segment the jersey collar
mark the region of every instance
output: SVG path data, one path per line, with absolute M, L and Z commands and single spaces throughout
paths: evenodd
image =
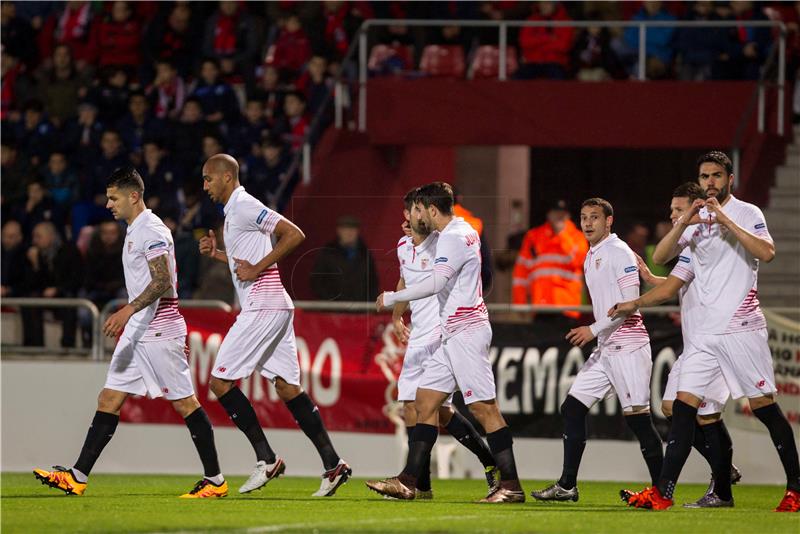
M 438 234 L 438 232 L 434 231 L 428 235 L 425 240 L 415 247 L 417 253 L 421 253 L 429 248 L 433 240 L 434 234 Z
M 140 221 L 144 219 L 149 218 L 149 216 L 153 211 L 149 209 L 146 209 L 141 212 L 127 228 L 126 234 L 128 234 L 134 230 L 137 226 L 141 224 Z
M 597 244 L 590 248 L 590 252 L 593 254 L 598 252 L 600 248 L 601 248 L 606 244 L 611 241 L 617 239 L 617 235 L 614 233 L 610 233 L 607 237 Z
M 223 209 L 224 214 L 227 215 L 231 208 L 234 202 L 236 197 L 238 196 L 240 192 L 244 191 L 244 187 L 240 185 L 236 188 L 234 190 L 228 200 Z

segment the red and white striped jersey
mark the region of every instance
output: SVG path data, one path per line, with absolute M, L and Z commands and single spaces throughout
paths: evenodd
M 398 260 L 400 264 L 400 274 L 404 281 L 406 286 L 414 285 L 431 276 L 433 271 L 436 248 L 438 237 L 438 232 L 432 232 L 424 241 L 417 246 L 413 245 L 412 238 L 405 236 L 399 240 L 397 247 Z M 436 294 L 426 298 L 409 301 L 411 312 L 411 331 L 407 346 L 411 347 L 427 345 L 440 339 L 441 331 L 439 320 L 439 302 Z
M 242 282 L 238 280 L 235 271 L 235 258 L 245 260 L 255 265 L 272 251 L 271 234 L 282 217 L 245 191 L 244 187 L 239 186 L 234 191 L 224 207 L 225 220 L 224 227 L 224 239 L 229 267 L 242 311 L 259 310 L 285 310 L 294 308 L 292 301 L 282 284 L 277 264 L 271 266 L 260 274 L 255 281 Z
M 177 287 L 177 274 L 173 239 L 170 231 L 151 210 L 146 209 L 134 219 L 127 229 L 122 255 L 125 280 L 129 301 L 138 297 L 152 281 L 148 261 L 163 255 L 167 255 L 171 281 L 171 287 L 158 299 L 145 308 L 132 315 L 125 328 L 123 335 L 137 341 L 157 341 L 185 337 L 187 333 L 185 321 L 178 310 Z
M 625 288 L 635 288 L 636 298 L 639 293 L 639 272 L 634 254 L 627 244 L 612 233 L 601 242 L 590 248 L 584 263 L 584 275 L 591 298 L 595 321 L 605 320 L 609 309 L 619 302 L 630 300 L 622 295 Z M 602 331 L 598 333 L 598 347 L 607 347 L 613 350 L 633 350 L 649 343 L 649 336 L 643 322 L 641 313 L 637 311 L 626 319 L 613 331 Z
M 462 217 L 454 217 L 448 225 L 440 232 L 435 255 L 434 270 L 450 278 L 444 288 L 438 294 L 440 309 L 440 318 L 442 325 L 444 338 L 448 338 L 467 328 L 489 323 L 488 313 L 482 294 L 480 240 L 478 233 Z
M 759 262 L 724 225 L 715 223 L 713 214 L 702 208 L 699 217 L 710 222 L 689 226 L 678 242 L 681 247 L 690 247 L 702 310 L 702 318 L 697 327 L 697 332 L 704 334 L 720 334 L 756 330 L 766 327 L 766 322 L 760 308 L 757 293 L 757 277 Z M 740 227 L 757 236 L 772 241 L 763 214 L 757 206 L 742 201 L 732 196 L 722 208 L 725 214 Z

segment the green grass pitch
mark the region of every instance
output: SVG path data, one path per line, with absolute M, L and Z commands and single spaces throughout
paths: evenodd
M 538 503 L 531 500 L 521 505 L 482 505 L 472 502 L 482 496 L 486 486 L 479 481 L 451 480 L 434 480 L 435 499 L 431 501 L 401 502 L 384 500 L 368 490 L 361 479 L 352 480 L 331 499 L 312 498 L 310 494 L 318 488 L 318 478 L 280 478 L 254 494 L 241 496 L 236 492 L 244 477 L 230 477 L 231 495 L 225 499 L 203 500 L 180 500 L 177 495 L 193 488 L 194 478 L 183 476 L 93 475 L 85 496 L 69 496 L 43 485 L 29 473 L 7 473 L 2 475 L 0 501 L 3 533 L 76 532 L 240 532 L 257 533 L 280 532 L 502 532 L 671 533 L 686 534 L 698 532 L 800 533 L 800 515 L 771 512 L 782 496 L 782 488 L 777 486 L 735 486 L 736 508 L 720 510 L 687 510 L 678 506 L 665 512 L 628 509 L 616 495 L 621 487 L 640 488 L 641 484 L 582 482 L 579 486 L 581 497 L 579 503 Z M 705 486 L 679 485 L 676 503 L 686 502 L 702 495 Z M 547 483 L 541 481 L 524 481 L 526 493 Z

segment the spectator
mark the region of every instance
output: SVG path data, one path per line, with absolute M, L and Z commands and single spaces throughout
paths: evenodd
M 86 78 L 78 74 L 74 67 L 70 49 L 65 45 L 57 45 L 54 50 L 50 68 L 40 70 L 38 77 L 38 96 L 44 103 L 46 113 L 57 127 L 62 127 L 68 119 L 74 117 L 78 103 L 80 97 L 86 94 L 89 82 Z
M 128 104 L 131 91 L 128 85 L 128 75 L 124 69 L 116 67 L 109 67 L 100 70 L 100 82 L 91 92 L 91 100 L 97 104 L 100 111 L 100 119 L 104 124 L 113 125 L 117 123 L 128 110 Z
M 156 75 L 154 81 L 147 89 L 147 95 L 156 118 L 162 120 L 174 120 L 178 118 L 186 100 L 187 88 L 183 79 L 179 76 L 176 68 L 169 60 L 161 59 L 156 62 Z
M 110 13 L 104 16 L 93 25 L 92 42 L 97 54 L 97 65 L 101 68 L 107 66 L 115 66 L 125 68 L 130 76 L 134 76 L 141 62 L 141 46 L 142 30 L 140 22 L 135 18 L 130 3 L 125 1 L 116 1 L 112 4 Z
M 207 59 L 202 62 L 200 74 L 200 79 L 192 94 L 201 104 L 206 120 L 213 123 L 224 121 L 229 124 L 233 123 L 239 117 L 239 104 L 232 87 L 219 79 L 220 72 L 218 64 L 214 59 Z
M 177 290 L 179 299 L 190 299 L 198 285 L 201 256 L 199 252 L 198 242 L 194 236 L 194 232 L 180 231 L 178 225 L 176 211 L 172 210 L 161 211 L 163 218 L 164 224 L 169 228 L 173 236 L 176 263 L 179 267 L 177 271 Z
M 611 46 L 611 37 L 608 29 L 599 27 L 589 27 L 579 33 L 572 51 L 572 63 L 577 79 L 583 81 L 600 81 L 623 78 L 625 77 L 624 69 Z
M 75 274 L 83 272 L 83 266 L 80 254 L 73 244 L 62 240 L 52 222 L 42 222 L 34 226 L 32 244 L 27 253 L 29 268 L 26 272 L 26 292 L 29 297 L 63 298 L 76 297 L 83 280 Z M 43 310 L 39 308 L 22 308 L 24 346 L 44 346 L 43 325 Z M 61 343 L 62 347 L 75 347 L 77 315 L 74 309 L 55 309 L 54 313 L 62 322 L 62 334 Z
M 352 37 L 365 19 L 372 17 L 372 11 L 367 2 L 326 1 L 322 2 L 322 10 L 321 17 L 314 17 L 311 22 L 316 23 L 313 27 L 309 27 L 308 34 L 313 42 L 312 49 L 317 53 L 329 57 L 334 57 L 341 62 L 349 48 Z
M 28 89 L 30 85 L 29 79 L 26 73 L 26 68 L 23 62 L 3 49 L 0 55 L 0 67 L 2 70 L 2 81 L 0 99 L 0 119 L 4 120 L 17 120 L 19 115 L 18 95 L 24 95 L 29 94 Z
M 247 83 L 252 84 L 253 61 L 259 46 L 257 38 L 259 34 L 251 17 L 242 7 L 245 4 L 234 1 L 220 1 L 218 10 L 206 21 L 203 51 L 205 57 L 217 60 L 224 76 L 229 76 L 237 73 L 244 76 Z
M 483 231 L 484 226 L 483 221 L 463 205 L 463 198 L 458 189 L 453 187 L 454 195 L 454 201 L 453 212 L 455 216 L 462 218 L 475 229 L 481 240 L 480 252 L 481 256 L 481 279 L 483 286 L 484 296 L 490 292 L 493 280 L 493 274 L 491 250 L 487 239 Z
M 673 39 L 675 32 L 675 27 L 651 27 L 647 29 L 645 46 L 646 58 L 646 75 L 648 79 L 660 79 L 669 76 L 673 57 Z M 672 21 L 676 20 L 674 16 L 664 9 L 662 1 L 644 1 L 641 10 L 631 19 L 635 21 Z M 637 68 L 637 62 L 639 43 L 639 29 L 636 27 L 626 28 L 624 35 L 624 41 L 626 48 L 625 55 L 631 65 L 631 74 L 635 74 Z
M 231 142 L 232 152 L 236 158 L 243 160 L 257 151 L 260 142 L 269 132 L 269 126 L 264 116 L 264 110 L 262 102 L 256 99 L 250 98 L 246 104 L 244 116 L 231 130 L 230 138 Z
M 733 77 L 732 66 L 732 60 L 736 53 L 736 33 L 734 28 L 705 27 L 701 28 L 679 28 L 676 39 L 676 50 L 680 57 L 680 65 L 678 69 L 678 78 L 687 81 L 700 81 L 712 79 L 728 79 Z M 715 6 L 713 2 L 705 1 L 694 2 L 688 20 L 695 21 L 703 21 L 732 20 L 732 11 L 729 6 Z
M 92 202 L 103 211 L 99 212 L 105 215 L 105 206 L 107 202 L 106 191 L 106 183 L 108 178 L 113 171 L 130 163 L 123 147 L 120 135 L 116 130 L 109 129 L 102 133 L 100 144 L 100 152 L 94 156 L 87 170 L 87 177 L 86 188 L 83 194 L 83 199 Z
M 282 28 L 275 42 L 269 49 L 267 53 L 266 64 L 274 67 L 293 78 L 299 73 L 304 65 L 310 58 L 312 53 L 309 39 L 302 27 L 299 17 L 294 14 L 289 14 L 280 24 Z
M 626 234 L 624 240 L 632 250 L 642 258 L 646 258 L 646 248 L 649 241 L 650 232 L 647 226 L 640 222 L 634 222 Z
M 22 154 L 33 166 L 37 166 L 49 156 L 54 140 L 55 129 L 44 114 L 44 105 L 39 99 L 29 99 L 23 107 L 23 115 L 16 127 L 16 137 L 19 149 Z
M 321 56 L 313 56 L 307 65 L 305 73 L 301 76 L 296 85 L 304 94 L 308 103 L 308 109 L 311 115 L 315 115 L 322 105 L 332 85 L 332 80 L 327 75 L 327 60 Z
M 320 250 L 315 262 L 311 276 L 311 286 L 316 298 L 320 300 L 337 301 L 374 301 L 379 293 L 379 284 L 373 258 L 359 234 L 360 223 L 356 218 L 349 216 L 342 216 L 337 221 L 336 229 L 337 239 L 329 243 Z
M 65 44 L 70 48 L 78 70 L 83 71 L 94 62 L 95 54 L 94 44 L 90 40 L 92 24 L 91 6 L 89 2 L 81 0 L 67 1 L 62 10 L 52 13 L 47 19 L 38 35 L 40 56 L 46 64 L 52 54 L 54 47 L 59 44 Z
M 177 167 L 168 156 L 162 146 L 160 140 L 150 139 L 144 142 L 143 153 L 143 162 L 140 167 L 139 172 L 145 184 L 145 203 L 148 208 L 157 212 L 162 211 L 170 213 L 179 209 L 179 200 L 178 195 L 183 183 L 183 179 Z
M 185 200 L 182 211 L 179 216 L 174 234 L 187 233 L 194 235 L 195 230 L 204 233 L 206 229 L 216 227 L 220 218 L 216 207 L 202 189 L 202 183 L 198 180 L 184 182 L 182 190 L 182 196 Z
M 538 78 L 561 79 L 566 78 L 573 38 L 573 29 L 568 27 L 525 27 L 520 30 L 519 41 L 523 61 L 515 75 L 519 79 L 531 79 Z M 534 21 L 566 21 L 571 20 L 563 6 L 559 3 L 550 1 L 536 2 L 536 8 L 534 12 L 528 19 Z
M 123 251 L 124 237 L 119 223 L 113 220 L 107 220 L 100 223 L 93 233 L 86 255 L 84 288 L 86 297 L 102 309 L 110 300 L 127 297 L 122 263 L 120 259 Z
M 17 11 L 16 2 L 4 1 L 0 5 L 0 32 L 3 50 L 15 57 L 20 59 L 28 68 L 34 67 L 37 59 L 37 51 L 35 35 L 29 22 L 22 18 L 17 16 Z
M 25 235 L 30 236 L 34 228 L 41 222 L 51 222 L 58 225 L 64 224 L 61 215 L 55 207 L 51 198 L 47 195 L 47 191 L 43 183 L 39 181 L 32 181 L 27 184 L 27 194 L 25 200 L 13 209 L 13 218 L 19 221 L 22 226 Z
M 274 137 L 270 136 L 261 143 L 260 150 L 246 158 L 244 168 L 247 190 L 257 198 L 266 204 L 270 205 L 284 175 L 291 164 L 290 155 L 281 141 Z
M 173 122 L 170 128 L 171 152 L 176 155 L 178 165 L 191 170 L 202 156 L 202 139 L 208 132 L 216 132 L 216 128 L 208 124 L 204 117 L 200 101 L 190 97 L 184 106 L 180 118 L 177 122 Z
M 15 145 L 6 137 L 4 137 L 0 149 L 0 175 L 2 178 L 2 212 L 7 214 L 10 210 L 8 208 L 23 199 L 26 191 L 26 184 L 30 176 L 30 167 L 28 162 L 23 158 L 19 157 L 19 152 Z
M 305 98 L 302 93 L 296 91 L 287 94 L 284 103 L 284 117 L 279 120 L 274 129 L 273 133 L 279 136 L 295 150 L 300 148 L 310 125 L 310 119 L 306 112 L 306 105 Z
M 771 28 L 744 26 L 736 27 L 739 44 L 739 62 L 740 66 L 739 79 L 755 80 L 759 79 L 761 68 L 769 52 L 771 44 Z M 768 20 L 761 6 L 751 1 L 743 1 L 730 2 L 735 19 L 741 21 L 764 21 Z
M 57 210 L 62 213 L 67 213 L 73 203 L 79 201 L 80 189 L 80 184 L 77 174 L 74 169 L 70 167 L 65 153 L 61 151 L 55 151 L 50 154 L 46 168 L 43 170 L 42 175 L 44 186 L 49 192 Z
M 157 61 L 167 61 L 176 68 L 180 77 L 185 79 L 192 75 L 195 69 L 196 59 L 196 52 L 199 48 L 199 36 L 191 24 L 192 12 L 191 8 L 186 3 L 176 3 L 172 8 L 167 18 L 158 18 L 149 26 L 144 41 L 146 47 L 147 63 L 152 65 Z
M 547 211 L 545 223 L 528 231 L 524 236 L 513 272 L 512 303 L 517 304 L 550 305 L 569 305 L 576 306 L 581 304 L 582 291 L 583 263 L 588 251 L 588 245 L 580 229 L 571 221 L 566 202 L 558 199 Z M 567 317 L 575 318 L 579 317 L 579 312 L 564 312 Z
M 140 92 L 134 92 L 130 94 L 128 106 L 129 112 L 117 123 L 117 130 L 126 149 L 138 159 L 141 155 L 145 137 L 153 137 L 158 138 L 164 135 L 164 127 L 162 122 L 151 115 L 149 103 L 144 93 Z
M 92 157 L 94 152 L 99 145 L 102 135 L 106 128 L 98 119 L 98 106 L 91 101 L 86 100 L 77 106 L 77 117 L 68 121 L 64 128 L 63 138 L 60 149 L 70 152 L 81 165 Z
M 0 297 L 25 297 L 24 288 L 25 273 L 27 269 L 27 262 L 22 227 L 18 221 L 12 219 L 6 222 L 2 227 L 1 241 L 2 247 L 2 264 L 0 268 L 0 275 L 2 282 L 0 289 Z
M 252 97 L 263 102 L 265 116 L 270 127 L 272 127 L 282 115 L 283 106 L 286 90 L 280 83 L 280 78 L 279 71 L 273 66 L 265 66 L 259 83 Z

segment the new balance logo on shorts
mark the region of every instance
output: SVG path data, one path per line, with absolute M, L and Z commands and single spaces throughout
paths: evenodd
M 471 397 L 473 393 L 472 390 L 467 390 L 464 394 L 463 396 L 466 398 L 467 398 Z
M 163 388 L 163 393 L 167 394 L 169 393 L 169 389 L 167 388 Z
M 223 366 L 221 366 L 217 368 L 218 372 L 222 373 L 226 372 L 227 368 Z
M 756 384 L 756 387 L 761 388 L 765 385 L 766 381 L 763 379 Z

